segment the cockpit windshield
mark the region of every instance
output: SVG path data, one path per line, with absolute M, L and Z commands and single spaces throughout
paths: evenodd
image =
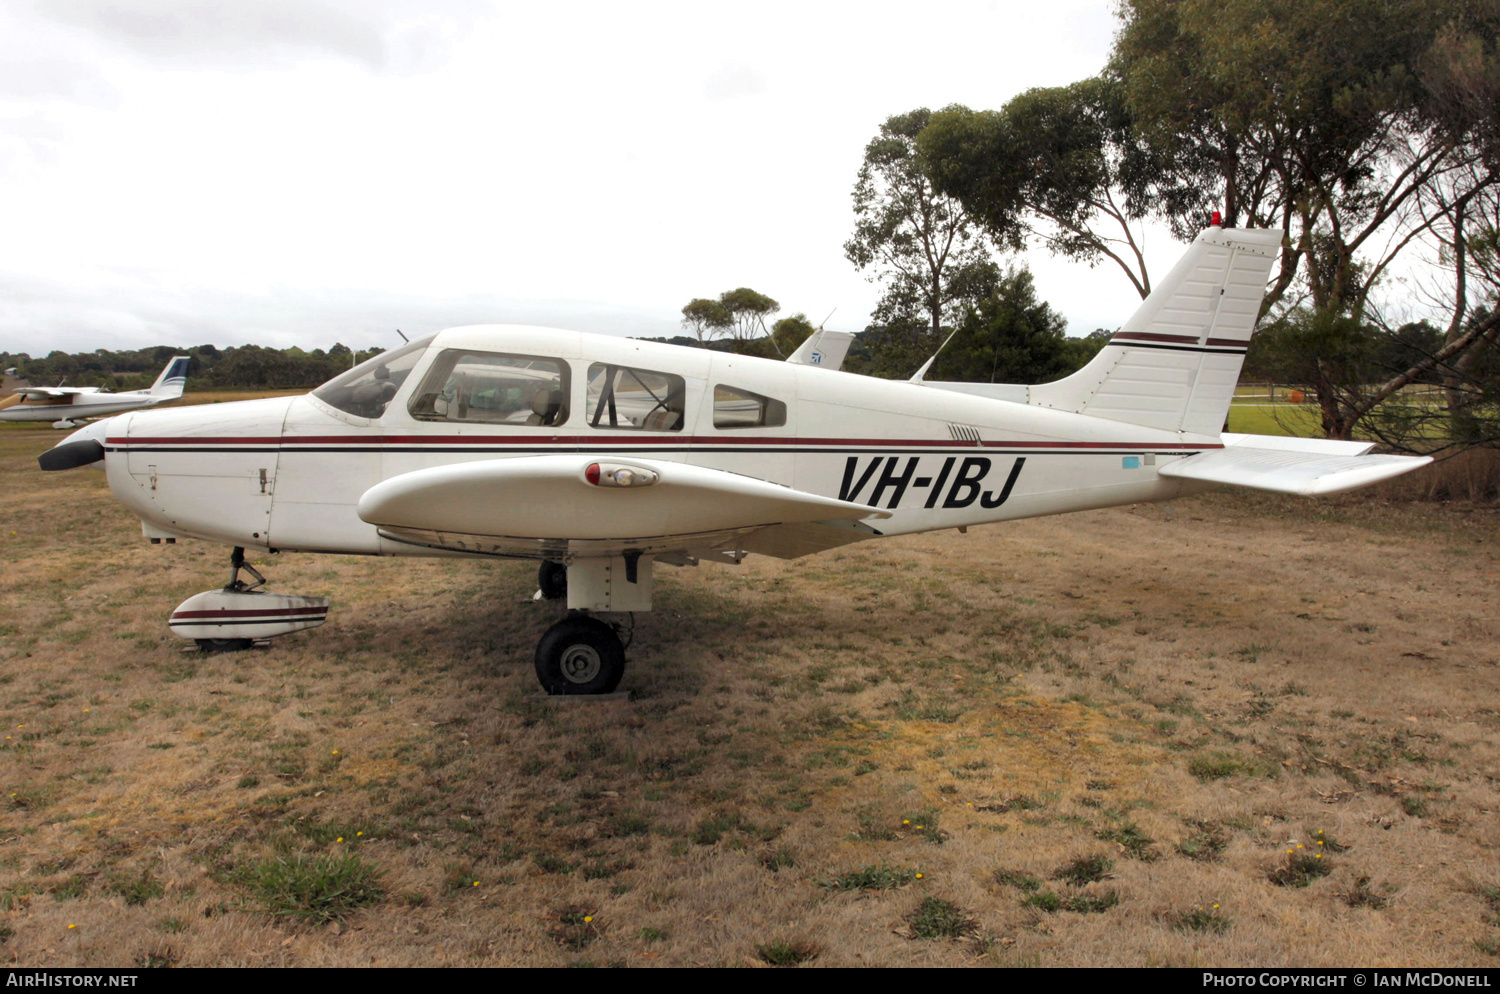
M 378 354 L 314 390 L 311 395 L 337 409 L 358 417 L 377 419 L 383 415 L 387 406 L 435 336 L 428 336 L 396 349 Z

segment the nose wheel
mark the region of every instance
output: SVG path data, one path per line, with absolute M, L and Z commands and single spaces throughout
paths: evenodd
M 536 650 L 535 669 L 543 689 L 551 695 L 573 695 L 606 694 L 614 691 L 622 678 L 625 665 L 624 646 L 612 627 L 595 618 L 584 615 L 572 615 L 555 624 L 544 633 Z

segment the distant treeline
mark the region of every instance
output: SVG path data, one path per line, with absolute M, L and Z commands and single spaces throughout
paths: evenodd
M 16 368 L 15 375 L 35 386 L 94 386 L 119 391 L 149 388 L 173 355 L 188 355 L 191 359 L 186 390 L 190 392 L 230 389 L 312 389 L 383 350 L 372 349 L 356 352 L 338 343 L 330 349 L 272 348 L 250 345 L 220 349 L 214 345 L 149 347 L 144 349 L 74 353 L 55 351 L 42 358 L 0 352 L 0 369 Z M 1064 338 L 1060 323 L 1055 328 L 1006 328 L 1004 333 L 973 341 L 967 333 L 958 335 L 928 378 L 990 380 L 998 371 L 1003 382 L 1037 382 L 1065 375 L 1087 362 L 1108 337 L 1101 331 L 1084 339 Z M 929 355 L 929 346 L 917 327 L 871 327 L 857 334 L 843 367 L 847 371 L 885 378 L 907 379 Z M 806 334 L 781 335 L 742 340 L 720 339 L 705 341 L 682 335 L 642 340 L 775 359 L 791 355 Z M 998 367 L 991 359 L 995 353 L 1003 357 Z
M 315 387 L 382 350 L 374 349 L 356 353 L 341 343 L 327 350 L 277 349 L 253 345 L 223 348 L 205 344 L 193 347 L 159 346 L 135 350 L 99 350 L 83 353 L 50 352 L 45 358 L 33 358 L 26 354 L 0 353 L 0 368 L 16 368 L 16 375 L 37 386 L 99 386 L 118 391 L 149 388 L 173 355 L 191 356 L 187 387 L 188 392 L 232 388 L 289 389 Z

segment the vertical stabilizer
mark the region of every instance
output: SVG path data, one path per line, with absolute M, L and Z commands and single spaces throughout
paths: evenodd
M 152 398 L 175 399 L 182 395 L 184 388 L 190 360 L 189 356 L 176 356 L 171 359 L 148 392 Z
M 1029 404 L 1167 430 L 1217 436 L 1223 426 L 1282 236 L 1280 231 L 1213 227 L 1201 232 L 1188 251 L 1094 359 L 1081 370 L 1061 380 L 1029 388 Z

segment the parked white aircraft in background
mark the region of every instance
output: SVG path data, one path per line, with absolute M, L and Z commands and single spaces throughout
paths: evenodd
M 185 355 L 172 358 L 152 386 L 148 389 L 116 393 L 108 392 L 96 387 L 22 387 L 10 396 L 0 399 L 0 421 L 52 421 L 54 428 L 79 427 L 84 421 L 157 405 L 181 397 L 184 389 L 190 358 Z
M 753 552 L 787 559 L 878 537 L 1170 498 L 1226 483 L 1300 494 L 1332 494 L 1416 469 L 1430 459 L 1369 454 L 1368 443 L 1221 434 L 1281 233 L 1210 227 L 1096 358 L 1069 378 L 1038 386 L 885 381 L 818 368 L 818 342 L 784 362 L 541 328 L 486 326 L 451 329 L 377 356 L 302 397 L 123 415 L 82 429 L 39 458 L 44 470 L 103 462 L 111 488 L 153 541 L 192 537 L 234 546 L 230 586 L 193 597 L 172 616 L 172 630 L 205 644 L 240 644 L 322 623 L 328 601 L 258 592 L 239 578 L 244 548 L 349 554 L 525 557 L 540 560 L 541 592 L 567 601 L 569 614 L 543 634 L 534 659 L 541 684 L 551 693 L 604 693 L 616 688 L 626 661 L 616 629 L 593 615 L 651 609 L 653 563 L 736 562 Z

